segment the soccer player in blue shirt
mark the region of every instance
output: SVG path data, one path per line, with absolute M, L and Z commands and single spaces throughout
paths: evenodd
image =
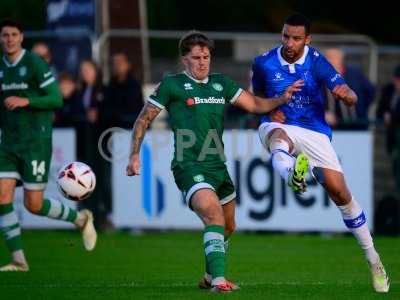
M 303 16 L 299 14 L 290 15 L 285 21 L 282 32 L 282 45 L 255 58 L 252 81 L 254 92 L 268 98 L 280 96 L 288 86 L 298 79 L 304 80 L 304 85 L 301 90 L 293 94 L 289 102 L 279 107 L 284 116 L 284 123 L 274 122 L 267 116 L 263 118 L 259 130 L 260 139 L 265 148 L 271 152 L 273 167 L 296 193 L 303 193 L 306 187 L 305 176 L 309 168 L 339 209 L 346 225 L 356 238 L 364 252 L 371 271 L 374 289 L 378 292 L 389 292 L 389 280 L 379 256 L 375 249 L 363 210 L 351 194 L 345 182 L 343 171 L 331 143 L 332 132 L 324 117 L 324 101 L 323 92 L 325 85 L 337 100 L 351 106 L 357 102 L 357 95 L 350 89 L 341 76 L 318 50 L 311 47 L 310 22 Z

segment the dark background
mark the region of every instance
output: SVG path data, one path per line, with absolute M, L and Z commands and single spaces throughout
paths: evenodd
M 196 1 L 172 0 L 147 0 L 148 22 L 150 29 L 171 30 L 183 30 L 194 29 L 212 31 L 279 32 L 284 18 L 289 14 L 295 11 L 305 14 L 313 22 L 312 33 L 356 33 L 368 35 L 380 44 L 400 44 L 400 35 L 396 33 L 399 23 L 399 14 L 395 6 L 397 6 L 395 1 L 376 1 L 369 3 L 358 1 L 318 1 L 270 0 L 266 1 L 254 0 L 222 0 L 214 1 L 210 0 Z M 0 0 L 0 18 L 10 17 L 18 19 L 24 26 L 26 30 L 36 30 L 45 28 L 45 0 Z

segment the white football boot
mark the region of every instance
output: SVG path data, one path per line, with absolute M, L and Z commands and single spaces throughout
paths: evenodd
M 389 278 L 387 275 L 383 265 L 380 259 L 379 259 L 377 263 L 373 264 L 369 264 L 370 269 L 372 277 L 373 286 L 376 292 L 382 293 L 386 293 L 389 291 L 390 283 Z
M 91 251 L 95 248 L 97 239 L 97 233 L 93 223 L 94 220 L 92 212 L 86 209 L 79 211 L 80 214 L 84 215 L 86 219 L 84 224 L 82 228 L 80 229 L 82 234 L 83 243 L 85 248 L 87 251 Z
M 29 271 L 29 266 L 25 264 L 15 263 L 17 262 L 12 262 L 8 264 L 0 267 L 0 272 L 25 272 Z

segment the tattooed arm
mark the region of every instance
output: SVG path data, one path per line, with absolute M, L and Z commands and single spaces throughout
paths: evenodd
M 126 174 L 129 176 L 135 175 L 139 175 L 140 165 L 140 158 L 139 154 L 141 145 L 145 135 L 147 129 L 156 116 L 160 113 L 161 109 L 150 103 L 146 103 L 138 117 L 135 122 L 132 135 L 131 144 L 130 156 L 128 165 L 126 169 Z

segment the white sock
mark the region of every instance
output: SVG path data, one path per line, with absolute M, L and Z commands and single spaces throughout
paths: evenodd
M 12 258 L 13 262 L 16 262 L 22 264 L 27 265 L 27 262 L 24 253 L 23 249 L 12 252 Z
M 373 240 L 371 234 L 367 225 L 365 216 L 359 203 L 352 197 L 352 200 L 346 205 L 342 206 L 338 206 L 343 218 L 345 224 L 353 234 L 357 240 L 360 246 L 363 250 L 367 260 L 372 264 L 376 263 L 379 259 L 379 256 L 374 247 Z
M 286 141 L 279 139 L 275 139 L 277 140 L 272 141 L 269 147 L 272 155 L 272 163 L 273 167 L 280 175 L 285 181 L 287 184 L 290 171 L 292 170 L 295 162 L 295 158 L 289 154 L 289 146 Z
M 379 255 L 373 245 L 372 247 L 365 249 L 364 248 L 364 253 L 366 258 L 369 263 L 374 264 L 379 261 L 380 258 Z
M 212 286 L 214 286 L 225 283 L 226 281 L 224 277 L 217 277 L 213 279 L 212 280 Z

